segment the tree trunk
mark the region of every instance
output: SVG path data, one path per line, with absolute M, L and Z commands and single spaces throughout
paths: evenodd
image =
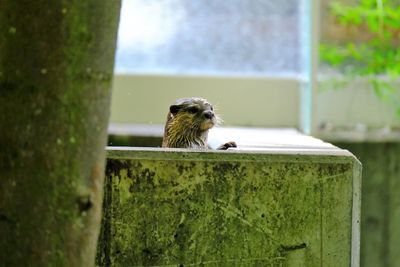
M 39 0 L 0 0 L 0 266 L 92 266 L 94 262 L 96 245 L 100 222 L 103 179 L 105 158 L 106 130 L 109 116 L 110 94 L 120 2 L 116 0 L 59 0 L 55 1 Z

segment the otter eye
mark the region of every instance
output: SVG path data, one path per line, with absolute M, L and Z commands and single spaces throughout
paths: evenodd
M 178 113 L 181 108 L 181 106 L 177 105 L 171 105 L 170 107 L 170 111 L 173 115 L 174 114 Z
M 199 109 L 197 107 L 193 106 L 188 108 L 188 112 L 193 114 L 197 113 Z

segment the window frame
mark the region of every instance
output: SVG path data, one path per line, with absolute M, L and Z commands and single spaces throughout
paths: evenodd
M 320 0 L 302 0 L 305 14 L 311 14 L 303 16 L 302 22 L 305 29 L 302 38 L 304 53 L 305 74 L 297 76 L 244 76 L 196 75 L 128 74 L 118 73 L 114 74 L 111 118 L 110 123 L 150 124 L 163 124 L 170 104 L 177 98 L 195 96 L 206 98 L 219 107 L 226 125 L 265 127 L 281 127 L 296 128 L 308 134 L 315 128 L 312 112 L 314 107 L 313 99 L 315 98 L 316 76 L 318 63 L 319 27 L 318 22 Z

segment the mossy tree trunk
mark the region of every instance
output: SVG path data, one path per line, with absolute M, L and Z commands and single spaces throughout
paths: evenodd
M 109 116 L 110 94 L 120 2 L 116 0 L 59 0 L 55 1 L 39 0 L 0 0 L 0 266 L 93 266 L 100 220 L 103 178 L 105 158 L 106 130 Z

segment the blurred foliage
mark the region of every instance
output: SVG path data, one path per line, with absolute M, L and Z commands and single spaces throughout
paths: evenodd
M 323 43 L 320 47 L 320 56 L 322 61 L 328 64 L 346 75 L 353 77 L 360 76 L 368 78 L 376 94 L 380 99 L 392 102 L 396 99 L 396 105 L 397 113 L 400 117 L 400 103 L 397 97 L 392 97 L 399 94 L 399 89 L 394 87 L 390 80 L 400 77 L 400 1 L 392 0 L 361 0 L 355 5 L 344 4 L 336 1 L 330 4 L 330 12 L 339 24 L 345 27 L 351 27 L 355 28 L 362 33 L 367 36 L 366 40 L 357 40 L 334 44 L 330 43 Z

